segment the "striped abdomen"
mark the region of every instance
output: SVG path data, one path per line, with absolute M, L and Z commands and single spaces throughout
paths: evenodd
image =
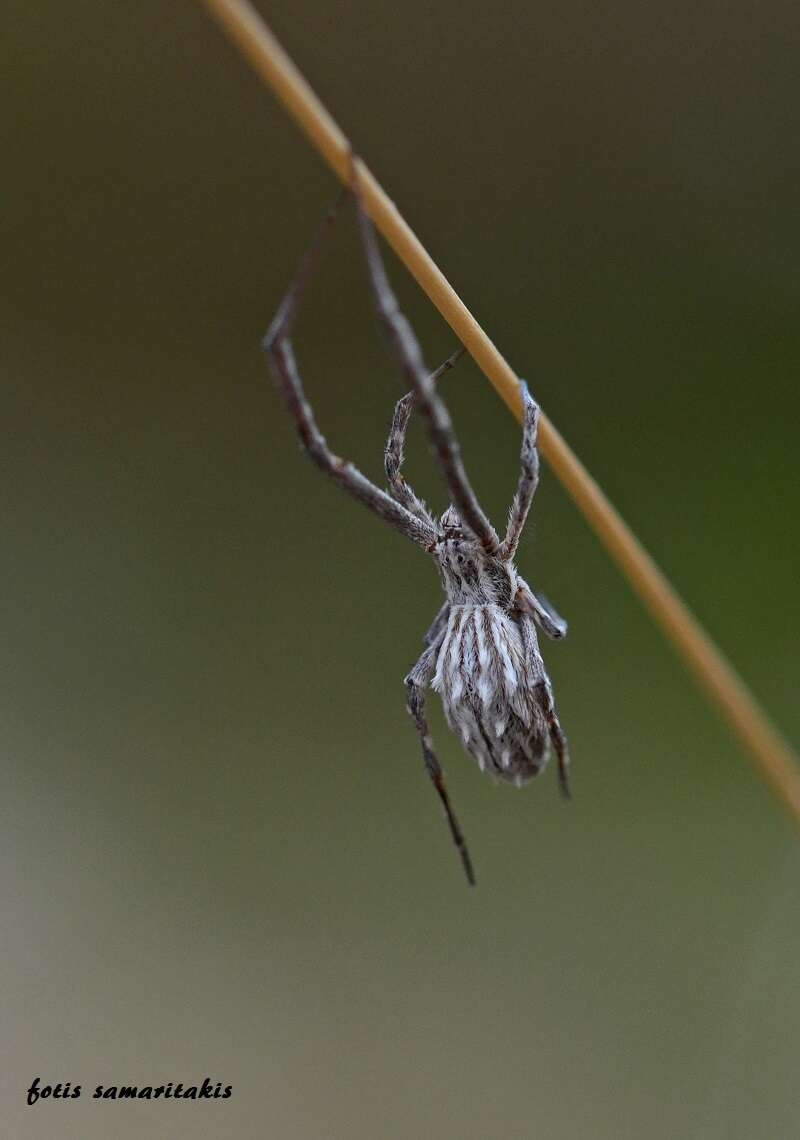
M 519 785 L 537 775 L 547 762 L 548 740 L 547 724 L 537 702 L 537 686 L 543 681 L 543 668 L 536 644 L 525 646 L 518 626 L 501 607 L 494 605 L 454 605 L 450 611 L 447 628 L 438 656 L 432 687 L 441 695 L 448 724 L 482 769 L 499 778 Z

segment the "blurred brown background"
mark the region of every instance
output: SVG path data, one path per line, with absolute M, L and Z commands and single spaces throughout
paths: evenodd
M 523 792 L 493 787 L 461 752 L 432 699 L 432 725 L 480 875 L 477 891 L 467 890 L 421 764 L 401 685 L 440 598 L 428 560 L 327 484 L 301 455 L 262 361 L 258 343 L 317 220 L 336 192 L 332 178 L 197 3 L 9 2 L 2 45 L 3 247 L 1 575 L 2 746 L 0 1003 L 3 1135 L 15 1138 L 482 1138 L 746 1140 L 797 1135 L 799 863 L 787 823 L 547 471 L 519 565 L 571 621 L 567 643 L 544 646 L 574 757 L 574 803 L 560 803 L 553 772 Z M 792 740 L 799 739 L 797 604 L 800 89 L 795 5 L 591 4 L 279 3 L 261 9 L 445 271 Z M 381 345 L 349 217 L 326 258 L 298 331 L 298 349 L 321 424 L 335 446 L 376 476 L 399 378 Z M 516 481 L 519 429 L 469 362 L 446 385 L 475 486 L 500 521 Z M 227 1102 L 98 1103 L 88 1097 L 95 1084 L 199 1083 L 206 1076 L 234 1085 Z M 453 336 L 392 258 L 391 273 L 433 366 L 454 348 Z M 419 432 L 410 445 L 409 474 L 438 508 L 445 501 Z M 84 1084 L 81 1100 L 24 1104 L 35 1076 Z

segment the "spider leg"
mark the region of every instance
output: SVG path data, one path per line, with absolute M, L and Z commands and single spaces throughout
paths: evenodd
M 515 555 L 519 542 L 539 480 L 539 461 L 537 443 L 539 416 L 539 407 L 531 396 L 526 383 L 520 382 L 524 408 L 523 436 L 521 450 L 521 464 L 517 489 L 511 506 L 506 534 L 501 547 L 501 557 L 510 561 Z
M 535 593 L 522 578 L 518 577 L 518 588 L 513 603 L 513 608 L 532 617 L 537 624 L 549 638 L 556 640 L 562 640 L 566 635 L 568 628 L 566 620 L 561 617 L 551 604 L 543 595 Z
M 389 284 L 372 223 L 362 204 L 353 163 L 352 174 L 352 188 L 356 200 L 358 219 L 368 268 L 380 319 L 384 325 L 426 422 L 429 434 L 454 505 L 464 523 L 490 554 L 497 554 L 499 547 L 498 536 L 480 505 L 468 479 L 462 460 L 459 446 L 447 408 L 431 382 L 418 342 L 408 321 L 402 313 Z
M 440 640 L 441 635 L 446 628 L 450 612 L 450 602 L 445 602 L 441 607 L 427 632 L 423 640 L 426 646 L 430 646 Z
M 521 633 L 525 655 L 530 667 L 530 675 L 534 682 L 535 699 L 545 718 L 557 759 L 560 791 L 566 800 L 571 798 L 569 773 L 570 765 L 568 742 L 557 715 L 551 683 L 539 651 L 535 630 L 531 616 L 523 612 L 517 620 Z
M 384 455 L 385 469 L 391 496 L 413 513 L 420 514 L 429 521 L 434 522 L 428 510 L 401 474 L 401 468 L 405 458 L 404 453 L 405 440 L 409 422 L 416 403 L 416 396 L 413 390 L 399 400 L 396 405 Z M 450 370 L 465 351 L 463 345 L 454 353 L 431 375 L 430 380 L 433 385 L 446 372 Z
M 557 757 L 560 790 L 565 799 L 571 799 L 570 780 L 570 762 L 567 738 L 561 727 L 556 711 L 550 679 L 546 676 L 540 684 L 541 703 L 548 725 L 550 735 Z
M 434 751 L 425 713 L 425 690 L 435 671 L 436 660 L 443 636 L 442 630 L 435 643 L 428 647 L 405 679 L 408 697 L 407 709 L 414 721 L 421 743 L 425 767 L 443 806 L 453 841 L 459 852 L 468 883 L 473 886 L 476 882 L 472 863 L 462 831 L 451 806 L 445 784 L 443 771 Z
M 429 521 L 416 515 L 366 478 L 355 465 L 334 454 L 317 426 L 312 409 L 307 399 L 297 365 L 291 341 L 291 333 L 304 292 L 319 256 L 324 239 L 336 219 L 338 205 L 331 210 L 302 261 L 262 343 L 278 386 L 282 393 L 302 444 L 314 463 L 336 483 L 402 533 L 427 549 L 435 541 L 436 532 Z

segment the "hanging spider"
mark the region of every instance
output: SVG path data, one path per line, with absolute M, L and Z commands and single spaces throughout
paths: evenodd
M 450 417 L 436 384 L 464 350 L 460 349 L 432 374 L 426 369 L 418 342 L 389 285 L 372 223 L 362 204 L 353 168 L 351 191 L 355 199 L 360 233 L 378 312 L 411 389 L 396 405 L 385 454 L 388 493 L 373 484 L 351 463 L 332 453 L 318 428 L 302 385 L 291 342 L 292 327 L 326 233 L 336 219 L 338 205 L 332 209 L 304 258 L 265 337 L 264 348 L 303 445 L 313 461 L 339 485 L 434 557 L 447 597 L 424 639 L 426 648 L 405 679 L 407 707 L 419 734 L 425 766 L 441 801 L 469 883 L 475 885 L 473 867 L 461 828 L 453 811 L 425 718 L 425 691 L 429 685 L 441 695 L 448 724 L 484 772 L 520 787 L 545 769 L 551 740 L 557 757 L 561 791 L 569 798 L 569 762 L 567 741 L 558 720 L 550 682 L 538 646 L 535 624 L 553 640 L 565 637 L 567 623 L 519 576 L 513 561 L 538 482 L 537 438 L 539 411 L 524 382 L 520 382 L 525 411 L 519 480 L 502 541 L 481 507 L 467 477 Z M 401 475 L 407 426 L 414 408 L 421 412 L 452 501 L 440 519 L 434 516 Z

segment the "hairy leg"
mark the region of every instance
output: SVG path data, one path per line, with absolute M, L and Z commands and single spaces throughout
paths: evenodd
M 539 687 L 540 703 L 548 724 L 551 739 L 557 758 L 560 790 L 565 799 L 571 799 L 570 782 L 570 764 L 568 744 L 567 738 L 561 726 L 556 712 L 551 683 L 546 675 Z
M 431 646 L 440 640 L 446 629 L 450 612 L 450 602 L 445 602 L 441 607 L 423 639 L 425 646 Z
M 522 636 L 523 648 L 529 667 L 529 675 L 534 687 L 534 698 L 545 719 L 557 759 L 560 789 L 566 799 L 571 799 L 569 778 L 570 766 L 568 743 L 566 736 L 562 729 L 557 715 L 551 683 L 541 656 L 532 617 L 523 612 L 518 619 L 518 625 Z
M 408 697 L 408 710 L 414 721 L 421 743 L 425 767 L 443 806 L 453 841 L 459 852 L 469 885 L 475 885 L 475 875 L 465 840 L 457 819 L 452 809 L 444 781 L 444 774 L 434 750 L 425 714 L 425 691 L 435 671 L 436 660 L 443 633 L 428 647 L 405 679 Z
M 408 321 L 402 313 L 388 281 L 372 223 L 365 210 L 359 194 L 354 165 L 352 187 L 356 200 L 359 223 L 370 277 L 375 295 L 378 314 L 385 327 L 426 422 L 429 434 L 454 505 L 464 523 L 489 553 L 496 554 L 499 549 L 499 538 L 481 507 L 468 479 L 461 457 L 460 449 L 447 408 L 431 382 L 418 342 Z
M 431 516 L 421 499 L 417 496 L 401 474 L 407 428 L 416 403 L 416 396 L 413 389 L 397 402 L 385 450 L 385 469 L 391 495 L 409 510 L 431 521 Z M 465 351 L 462 346 L 446 360 L 430 377 L 431 384 L 435 384 L 442 375 L 453 367 Z
M 539 461 L 537 443 L 539 416 L 539 408 L 531 396 L 526 383 L 521 380 L 521 387 L 524 409 L 523 436 L 521 450 L 521 465 L 517 488 L 510 511 L 507 530 L 501 549 L 502 558 L 510 560 L 514 558 L 539 480 Z
M 568 629 L 567 621 L 561 617 L 552 605 L 543 595 L 535 593 L 522 578 L 518 577 L 518 588 L 513 601 L 513 609 L 526 614 L 533 618 L 546 635 L 555 640 L 560 640 L 565 637 Z
M 419 517 L 372 483 L 351 463 L 334 454 L 316 424 L 312 409 L 307 399 L 297 366 L 291 341 L 291 333 L 301 300 L 318 258 L 324 237 L 335 221 L 337 207 L 331 210 L 301 264 L 272 322 L 263 342 L 274 375 L 293 420 L 302 444 L 315 464 L 337 484 L 406 536 L 427 549 L 435 539 L 435 532 L 430 522 Z

